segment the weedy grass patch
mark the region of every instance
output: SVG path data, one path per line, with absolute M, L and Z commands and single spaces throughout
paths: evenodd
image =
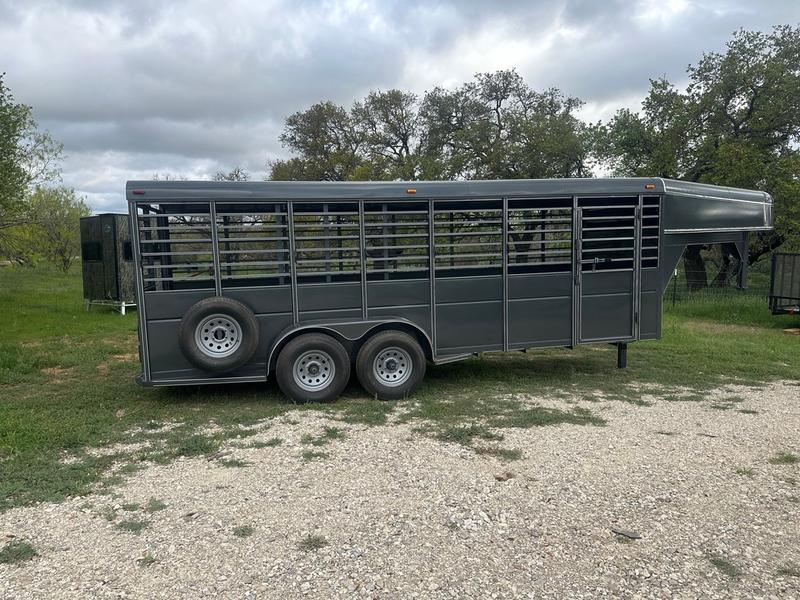
M 235 537 L 243 538 L 251 536 L 255 531 L 253 527 L 249 525 L 238 526 L 233 528 L 232 532 Z
M 9 564 L 9 565 L 21 563 L 31 559 L 39 554 L 34 547 L 26 541 L 18 540 L 13 540 L 0 549 L 0 564 Z
M 329 545 L 329 541 L 324 536 L 313 534 L 307 536 L 300 541 L 299 546 L 300 549 L 305 552 L 310 552 L 318 550 Z

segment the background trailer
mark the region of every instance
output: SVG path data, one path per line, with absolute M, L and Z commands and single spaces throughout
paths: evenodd
M 767 193 L 653 178 L 597 179 L 363 183 L 293 182 L 178 182 L 134 181 L 127 184 L 136 265 L 143 385 L 161 385 L 261 381 L 274 371 L 282 390 L 295 399 L 331 399 L 343 389 L 353 362 L 362 385 L 371 393 L 382 398 L 403 397 L 417 385 L 428 361 L 440 363 L 466 358 L 474 353 L 601 342 L 618 344 L 620 366 L 624 365 L 626 343 L 661 337 L 661 296 L 686 245 L 735 242 L 744 256 L 747 232 L 772 228 L 772 200 Z
M 81 218 L 80 224 L 83 288 L 87 309 L 93 304 L 111 305 L 118 308 L 124 316 L 127 307 L 136 306 L 136 294 L 135 273 L 131 241 L 130 224 L 128 215 L 107 213 Z

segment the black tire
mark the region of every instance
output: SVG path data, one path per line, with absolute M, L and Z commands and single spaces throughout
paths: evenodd
M 344 347 L 333 337 L 319 333 L 307 333 L 290 340 L 279 354 L 276 365 L 276 377 L 279 387 L 286 396 L 297 402 L 327 402 L 335 400 L 347 385 L 350 375 L 350 358 Z
M 426 357 L 420 345 L 414 337 L 402 331 L 388 330 L 374 334 L 366 341 L 359 351 L 356 362 L 356 371 L 360 382 L 364 389 L 372 396 L 382 400 L 395 400 L 404 398 L 412 394 L 424 377 L 426 368 Z
M 190 307 L 181 320 L 179 335 L 179 343 L 184 356 L 193 364 L 202 370 L 218 373 L 230 372 L 245 364 L 251 359 L 259 345 L 259 326 L 256 317 L 248 307 L 234 299 L 222 297 L 212 297 L 200 301 Z M 201 348 L 199 343 L 204 343 L 208 348 Z M 225 336 L 220 339 L 213 336 Z

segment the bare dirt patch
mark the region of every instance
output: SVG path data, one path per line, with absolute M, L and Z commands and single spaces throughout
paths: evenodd
M 48 367 L 41 369 L 41 372 L 51 378 L 51 383 L 59 384 L 64 383 L 64 381 L 75 369 L 71 367 L 67 368 L 61 367 Z

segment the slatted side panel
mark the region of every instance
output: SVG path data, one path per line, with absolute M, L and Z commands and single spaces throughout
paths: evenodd
M 508 200 L 508 269 L 510 273 L 572 272 L 572 235 L 573 223 L 572 198 L 544 200 Z
M 369 280 L 384 280 L 414 278 L 427 278 L 429 270 L 429 256 L 428 205 L 425 201 L 411 203 L 366 203 L 364 209 L 364 227 L 367 276 Z
M 660 223 L 661 216 L 660 197 L 656 196 L 647 196 L 643 198 L 642 221 L 641 266 L 644 268 L 653 268 L 658 267 L 659 255 Z
M 342 202 L 340 203 L 297 203 L 293 204 L 296 271 L 298 283 L 341 281 L 360 281 L 360 241 L 359 207 L 357 202 Z
M 142 279 L 145 291 L 215 288 L 215 277 L 210 206 L 207 202 L 175 206 L 153 205 L 139 205 L 137 216 L 138 220 L 142 275 Z
M 503 253 L 503 227 L 502 202 L 498 200 L 470 201 L 467 209 L 464 201 L 437 201 L 434 205 L 434 227 L 435 265 L 437 277 L 476 274 L 497 274 L 502 272 Z
M 223 288 L 239 287 L 257 285 L 289 285 L 290 279 L 288 214 L 286 203 L 244 204 L 218 202 L 216 205 L 217 233 L 220 261 L 220 274 Z
M 581 271 L 633 270 L 635 246 L 636 209 L 638 205 L 638 196 L 628 198 L 579 198 L 579 205 L 582 209 L 581 228 L 582 235 L 581 244 Z

